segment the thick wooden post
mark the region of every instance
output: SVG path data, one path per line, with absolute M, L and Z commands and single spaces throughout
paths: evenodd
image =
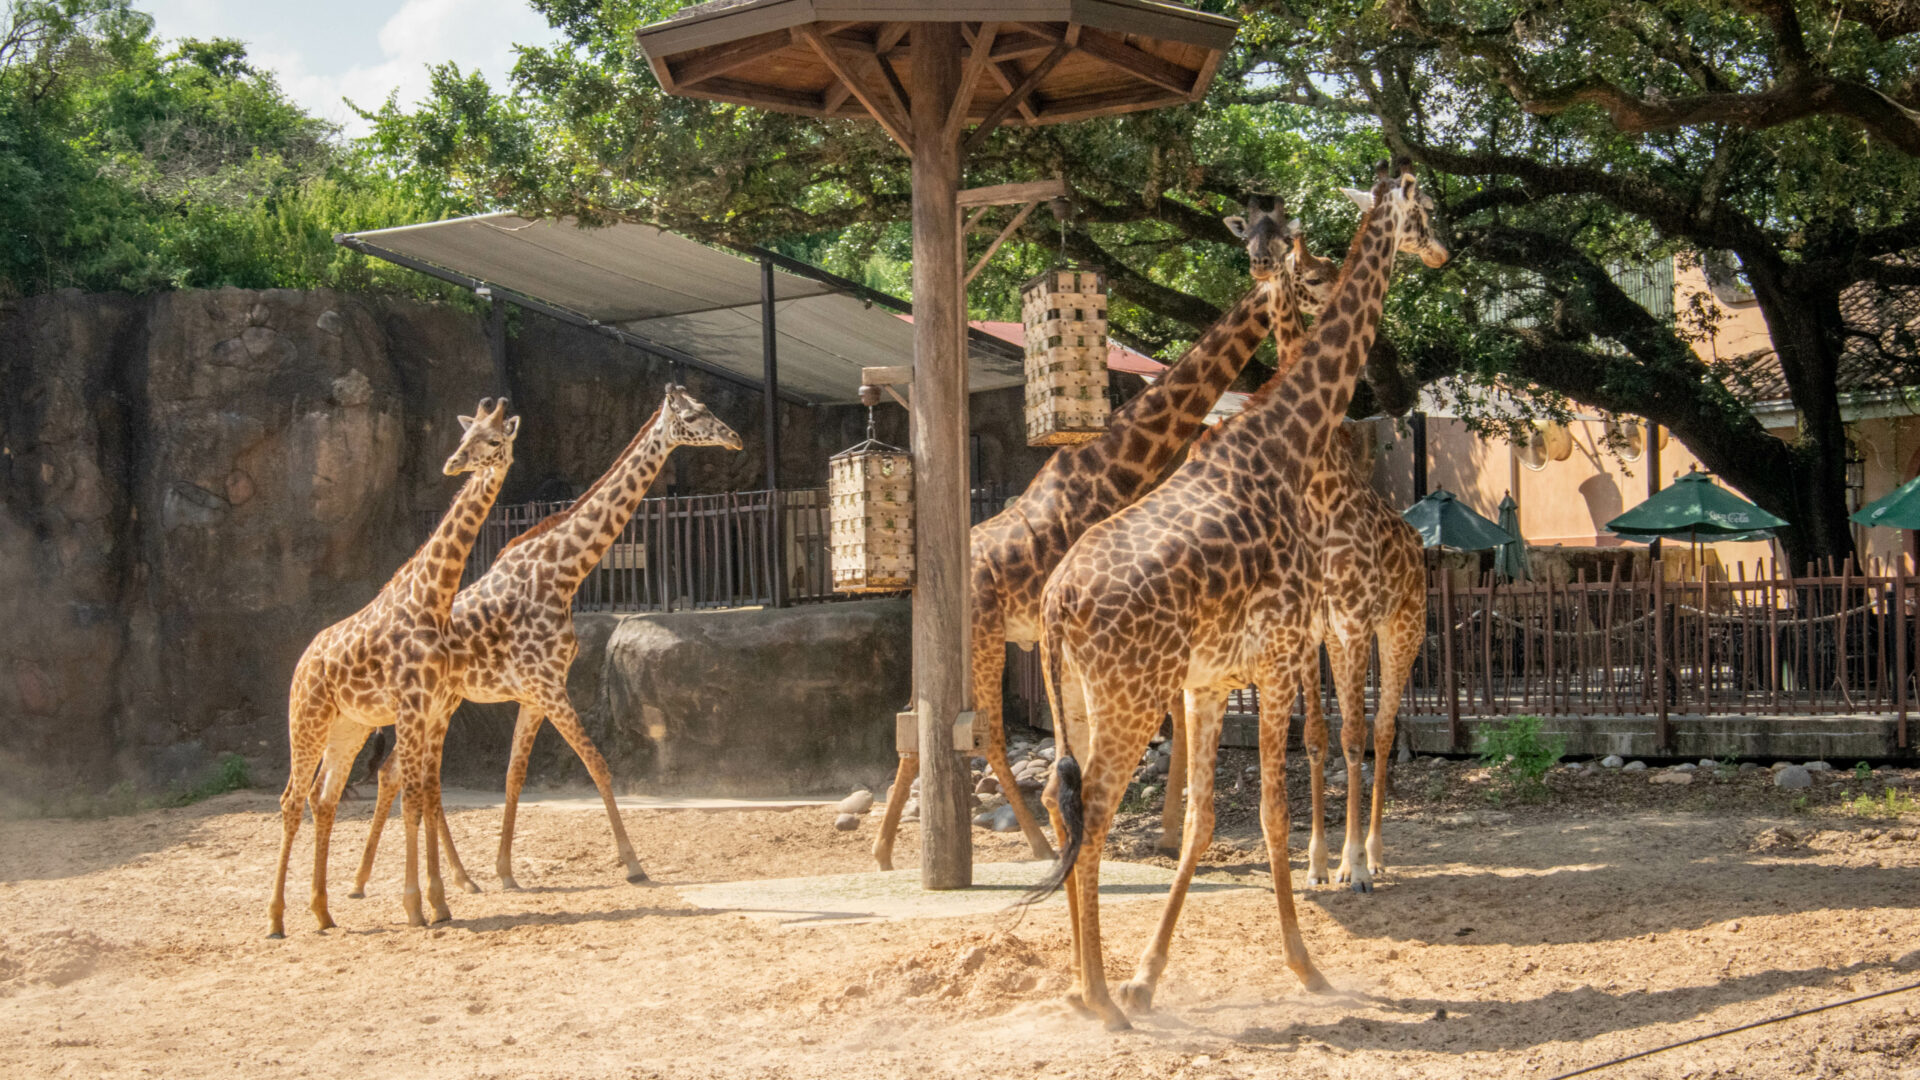
M 1450 751 L 1458 752 L 1463 749 L 1464 738 L 1461 723 L 1457 687 L 1454 640 L 1452 628 L 1455 615 L 1450 572 L 1442 555 L 1437 558 L 1440 578 L 1441 616 L 1439 623 L 1442 645 L 1443 680 L 1446 697 Z
M 786 600 L 786 564 L 784 542 L 784 518 L 778 480 L 779 435 L 778 426 L 779 398 L 774 266 L 771 259 L 761 259 L 763 363 L 763 422 L 765 449 L 765 481 L 768 492 L 770 546 L 768 560 L 771 607 L 784 607 Z
M 969 773 L 953 746 L 953 728 L 967 702 L 969 614 L 966 368 L 961 347 L 965 311 L 960 289 L 957 191 L 960 177 L 959 140 L 946 132 L 946 118 L 959 84 L 961 43 L 957 23 L 914 23 L 910 77 L 913 201 L 912 205 L 915 362 L 911 405 L 916 517 L 912 649 L 921 764 L 922 886 L 929 889 L 959 889 L 971 885 L 971 826 L 966 804 Z

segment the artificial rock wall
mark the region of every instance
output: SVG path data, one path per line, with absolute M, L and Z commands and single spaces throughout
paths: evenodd
M 754 389 L 671 367 L 597 335 L 520 312 L 508 350 L 508 387 L 496 386 L 482 316 L 451 307 L 338 293 L 225 289 L 132 296 L 61 292 L 0 305 L 0 793 L 54 785 L 178 780 L 229 749 L 247 755 L 270 783 L 286 767 L 285 694 L 293 663 L 316 631 L 367 603 L 420 540 L 422 515 L 441 512 L 458 484 L 439 471 L 457 436 L 453 419 L 482 397 L 508 391 L 524 422 L 504 501 L 571 496 L 601 472 L 657 405 L 663 383 L 676 378 L 744 435 L 745 451 L 680 450 L 660 481 L 690 493 L 763 487 L 760 396 Z M 782 486 L 823 484 L 825 457 L 862 437 L 863 409 L 782 406 Z M 1018 389 L 976 399 L 990 479 L 1021 484 L 1039 461 L 1019 440 Z M 465 737 L 452 779 L 498 777 L 512 720 L 494 710 Z M 882 437 L 904 442 L 900 409 L 882 409 Z M 571 755 L 550 736 L 540 760 L 571 766 Z

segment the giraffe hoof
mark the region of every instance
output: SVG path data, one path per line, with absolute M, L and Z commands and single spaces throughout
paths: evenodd
M 1132 1026 L 1123 1013 L 1116 1008 L 1111 1015 L 1103 1016 L 1103 1022 L 1107 1031 L 1114 1032 L 1131 1030 Z
M 347 898 L 352 899 L 364 899 L 365 895 L 364 890 L 357 890 L 346 893 Z
M 1371 894 L 1374 890 L 1371 880 L 1363 878 L 1356 878 L 1351 885 L 1352 891 L 1359 894 Z
M 1309 967 L 1305 975 L 1301 977 L 1302 986 L 1306 991 L 1314 993 L 1324 993 L 1332 990 L 1332 986 L 1316 969 Z
M 514 878 L 503 875 L 501 881 L 501 886 L 503 891 L 514 892 L 522 891 L 520 886 Z
M 284 931 L 274 930 L 267 935 L 270 940 L 284 940 L 285 936 Z
M 1323 869 L 1321 870 L 1310 870 L 1306 876 L 1306 884 L 1310 886 L 1320 886 L 1330 884 L 1330 878 L 1327 872 Z
M 1077 991 L 1066 994 L 1064 1000 L 1079 1015 L 1092 1018 L 1096 1013 L 1085 1002 L 1081 993 Z
M 631 884 L 650 884 L 651 880 L 643 870 L 636 868 L 626 876 L 626 881 Z
M 457 887 L 461 888 L 469 894 L 478 894 L 483 891 L 479 885 L 471 880 L 456 883 Z
M 1151 984 L 1135 979 L 1123 983 L 1116 988 L 1116 996 L 1124 1009 L 1129 1013 L 1142 1014 L 1151 1012 L 1154 988 Z

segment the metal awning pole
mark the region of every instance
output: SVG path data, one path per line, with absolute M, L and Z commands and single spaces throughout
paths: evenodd
M 771 605 L 777 608 L 785 605 L 785 572 L 783 514 L 779 491 L 778 470 L 779 443 L 778 422 L 779 395 L 774 264 L 764 257 L 761 261 L 761 303 L 763 350 L 763 436 L 765 447 L 765 482 L 769 495 L 769 564 Z

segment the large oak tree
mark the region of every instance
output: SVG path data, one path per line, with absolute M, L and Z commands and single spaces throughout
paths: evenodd
M 1335 185 L 1363 182 L 1372 160 L 1391 150 L 1421 163 L 1450 232 L 1456 259 L 1444 271 L 1401 274 L 1362 404 L 1404 411 L 1416 385 L 1438 385 L 1471 407 L 1495 389 L 1522 409 L 1557 411 L 1573 403 L 1661 422 L 1746 496 L 1797 524 L 1785 543 L 1794 558 L 1846 554 L 1845 437 L 1837 379 L 1843 363 L 1913 365 L 1912 335 L 1862 336 L 1842 302 L 1920 285 L 1920 5 L 1904 0 L 1383 0 L 1263 0 L 1243 7 L 1206 3 L 1245 22 L 1206 104 L 1125 118 L 997 133 L 970 163 L 970 184 L 1064 175 L 1078 204 L 1069 224 L 1035 214 L 1016 248 L 974 286 L 976 311 L 1005 314 L 1015 280 L 1063 253 L 1110 269 L 1117 324 L 1146 346 L 1174 350 L 1214 319 L 1244 284 L 1244 260 L 1217 218 L 1250 190 L 1279 193 L 1305 218 L 1313 247 L 1337 254 L 1354 222 Z M 909 192 L 904 160 L 874 125 L 781 116 L 662 95 L 634 50 L 631 30 L 678 7 L 670 2 L 535 0 L 562 36 L 558 45 L 524 48 L 510 87 L 498 90 L 448 67 L 435 73 L 435 94 L 414 111 L 388 104 L 376 114 L 379 148 L 413 180 L 474 206 L 650 221 L 717 238 L 774 243 L 899 287 Z M 1701 252 L 1749 287 L 1766 319 L 1801 426 L 1790 441 L 1767 435 L 1742 402 L 1735 372 L 1695 355 L 1696 325 L 1619 283 L 1619 267 Z

